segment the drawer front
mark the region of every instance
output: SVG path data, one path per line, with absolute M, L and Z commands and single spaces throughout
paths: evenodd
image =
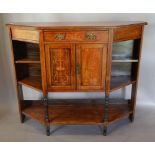
M 21 40 L 22 42 L 22 40 L 26 41 L 39 42 L 39 32 L 34 30 L 29 30 L 23 29 L 13 28 L 11 29 L 12 35 L 12 39 L 17 40 Z
M 140 26 L 129 26 L 131 27 L 126 27 L 118 28 L 114 30 L 114 36 L 113 40 L 116 41 L 122 41 L 132 39 L 137 39 L 141 37 L 142 31 L 142 27 Z
M 45 42 L 108 42 L 108 31 L 83 31 L 65 32 L 61 31 L 63 32 L 44 32 L 44 38 Z

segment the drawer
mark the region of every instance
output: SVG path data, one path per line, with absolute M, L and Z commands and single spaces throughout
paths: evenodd
M 132 26 L 128 27 L 124 27 L 120 28 L 122 27 L 114 29 L 114 36 L 113 40 L 116 41 L 122 41 L 132 39 L 137 39 L 141 37 L 142 31 L 142 27 L 140 26 Z
M 44 32 L 44 38 L 45 42 L 108 42 L 108 31 L 76 31 L 66 32 L 63 31 L 59 32 Z
M 12 34 L 12 39 L 15 40 L 20 40 L 23 41 L 21 40 L 26 41 L 35 42 L 39 42 L 39 32 L 35 30 L 20 29 L 16 28 L 12 28 L 11 30 Z

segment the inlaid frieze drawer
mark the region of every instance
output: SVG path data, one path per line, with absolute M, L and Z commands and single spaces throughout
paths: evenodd
M 108 31 L 77 31 L 63 32 L 65 31 L 57 32 L 51 32 L 47 31 L 49 32 L 44 32 L 44 38 L 45 42 L 60 42 L 58 41 L 65 42 L 108 42 Z

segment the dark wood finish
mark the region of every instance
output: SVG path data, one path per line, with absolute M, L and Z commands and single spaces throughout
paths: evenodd
M 44 116 L 46 127 L 46 135 L 49 136 L 50 136 L 50 125 L 49 112 L 48 113 L 49 109 L 48 102 L 48 97 L 46 96 L 44 96 L 42 100 L 44 105 L 45 110 L 44 114 L 45 112 Z
M 12 62 L 14 66 L 14 76 L 17 94 L 21 122 L 24 121 L 25 116 L 28 116 L 38 121 L 46 126 L 46 134 L 50 136 L 50 124 L 103 124 L 103 134 L 106 135 L 108 126 L 112 123 L 123 118 L 128 117 L 132 123 L 134 119 L 138 82 L 139 70 L 144 26 L 147 22 L 98 22 L 94 23 L 88 22 L 85 23 L 25 23 L 8 24 L 12 48 Z M 48 103 L 48 92 L 105 92 L 105 99 L 97 100 L 69 100 L 62 101 L 51 100 L 52 104 Z M 23 99 L 22 84 L 43 93 L 43 102 L 39 101 L 27 101 Z M 110 99 L 110 92 L 116 90 L 123 88 L 132 83 L 131 99 L 129 101 L 125 100 Z
M 28 77 L 40 77 L 41 75 L 40 64 L 15 64 L 16 70 L 17 80 L 21 80 Z
M 13 47 L 14 57 L 15 61 L 19 62 L 23 60 L 23 59 L 27 61 L 40 61 L 40 54 L 39 45 L 35 43 L 30 43 L 22 41 L 18 41 L 14 40 L 11 42 L 13 43 Z
M 77 60 L 76 64 L 78 68 L 77 69 L 77 89 L 82 90 L 100 89 L 100 90 L 104 91 L 105 87 L 106 66 L 107 50 L 107 46 L 103 44 L 81 44 L 77 45 L 77 51 L 76 56 Z
M 103 119 L 104 111 L 104 104 L 102 99 L 98 100 L 52 100 L 49 104 L 49 116 L 50 124 L 102 124 L 104 123 Z M 128 105 L 128 100 L 111 100 L 110 102 L 109 109 L 109 113 L 108 124 L 110 124 L 114 122 L 119 119 L 126 117 L 131 113 L 130 109 Z M 43 124 L 45 124 L 44 117 L 44 111 L 43 104 L 39 101 L 25 101 L 25 104 L 31 102 L 32 102 L 32 104 L 24 109 L 23 114 L 36 120 Z
M 105 101 L 104 106 L 103 119 L 104 124 L 103 129 L 103 135 L 106 136 L 107 134 L 107 130 L 108 124 L 110 120 L 109 119 L 110 111 L 109 100 L 109 96 L 106 92 L 105 95 Z

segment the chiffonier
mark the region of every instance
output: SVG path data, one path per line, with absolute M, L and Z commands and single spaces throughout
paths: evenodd
M 111 124 L 124 118 L 129 118 L 129 121 L 133 122 L 135 113 L 136 99 L 138 81 L 138 77 L 140 61 L 144 27 L 148 23 L 144 22 L 91 22 L 87 23 L 15 23 L 7 24 L 9 31 L 12 48 L 12 57 L 14 69 L 14 78 L 16 85 L 17 94 L 20 118 L 22 123 L 23 123 L 26 117 L 33 119 L 44 125 L 46 130 L 46 135 L 50 136 L 50 125 L 54 124 L 63 125 L 83 125 L 87 124 L 94 125 L 101 125 L 103 128 L 103 135 L 107 135 L 107 127 Z M 105 94 L 105 98 L 87 99 L 48 99 L 48 94 L 51 92 L 64 92 L 102 92 Z M 25 100 L 23 96 L 22 85 L 23 85 L 41 92 L 43 97 L 39 100 Z M 124 88 L 129 85 L 132 86 L 130 99 L 126 99 L 122 97 L 113 98 L 109 97 L 111 92 Z

